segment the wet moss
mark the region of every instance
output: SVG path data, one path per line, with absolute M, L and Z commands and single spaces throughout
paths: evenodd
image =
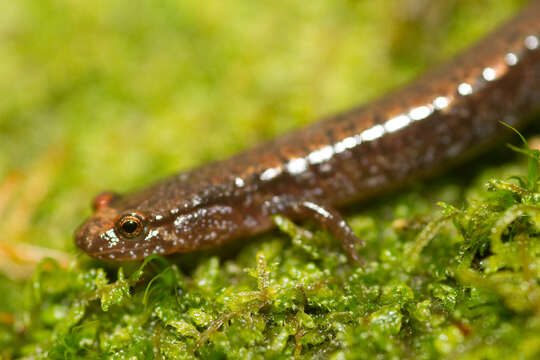
M 243 247 L 230 259 L 201 256 L 194 269 L 182 269 L 169 259 L 153 256 L 126 275 L 122 267 L 108 272 L 82 257 L 65 269 L 50 261 L 43 262 L 25 291 L 26 303 L 16 325 L 25 332 L 14 333 L 4 328 L 4 343 L 20 344 L 16 354 L 48 358 L 108 356 L 114 358 L 259 358 L 372 358 L 378 356 L 389 358 L 500 358 L 501 354 L 536 356 L 540 350 L 537 334 L 539 330 L 540 291 L 535 263 L 540 252 L 537 246 L 539 206 L 534 192 L 520 186 L 520 180 L 504 180 L 513 186 L 493 186 L 498 182 L 490 179 L 481 195 L 458 208 L 441 203 L 441 210 L 402 219 L 409 227 L 395 226 L 397 219 L 383 215 L 388 209 L 405 208 L 414 214 L 416 206 L 410 206 L 409 196 L 401 196 L 353 217 L 351 223 L 358 233 L 370 234 L 377 241 L 368 241 L 366 261 L 365 268 L 351 265 L 334 239 L 328 234 L 308 224 L 296 225 L 281 217 L 275 220 L 286 235 L 268 234 Z M 503 179 L 515 169 L 504 165 L 496 170 Z M 445 193 L 447 184 L 438 184 L 432 191 Z M 433 218 L 429 224 L 417 219 L 421 215 Z

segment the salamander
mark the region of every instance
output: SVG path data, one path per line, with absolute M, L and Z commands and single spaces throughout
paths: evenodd
M 474 154 L 499 139 L 504 130 L 501 121 L 519 127 L 530 114 L 540 110 L 540 1 L 536 0 L 501 27 L 449 62 L 429 72 L 415 81 L 372 102 L 330 117 L 224 160 L 215 162 L 181 173 L 129 194 L 102 193 L 94 200 L 94 214 L 76 231 L 75 242 L 84 252 L 96 258 L 116 261 L 139 260 L 153 253 L 166 254 L 186 252 L 213 247 L 235 239 L 265 232 L 274 226 L 273 216 L 279 214 L 295 219 L 313 219 L 337 238 L 350 259 L 361 263 L 359 251 L 364 244 L 354 233 L 336 208 L 374 196 L 384 191 L 424 177 Z

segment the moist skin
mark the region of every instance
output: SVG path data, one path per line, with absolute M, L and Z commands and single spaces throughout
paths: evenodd
M 166 254 L 184 252 L 213 247 L 234 239 L 263 232 L 273 227 L 272 215 L 279 214 L 296 219 L 312 218 L 333 233 L 353 261 L 361 262 L 357 249 L 364 244 L 354 234 L 336 208 L 383 192 L 447 167 L 493 143 L 505 130 L 500 121 L 519 127 L 530 114 L 540 110 L 540 1 L 535 1 L 507 23 L 452 61 L 430 72 L 414 82 L 371 103 L 334 116 L 227 159 L 181 173 L 129 194 L 119 195 L 105 193 L 96 199 L 94 214 L 76 231 L 75 240 L 78 246 L 89 255 L 103 260 L 139 260 L 153 253 Z

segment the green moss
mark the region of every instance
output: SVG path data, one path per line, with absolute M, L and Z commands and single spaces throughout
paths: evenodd
M 378 241 L 370 241 L 366 250 L 368 262 L 364 268 L 349 264 L 336 241 L 316 228 L 295 225 L 282 218 L 275 219 L 289 236 L 267 235 L 243 247 L 230 259 L 201 256 L 194 269 L 181 270 L 173 262 L 154 255 L 128 276 L 120 267 L 115 276 L 82 257 L 73 267 L 65 269 L 46 261 L 26 288 L 27 303 L 21 314 L 22 325 L 28 330 L 22 335 L 6 333 L 4 342 L 22 345 L 16 354 L 51 358 L 108 356 L 114 358 L 147 357 L 186 358 L 298 357 L 365 358 L 380 356 L 391 358 L 483 357 L 496 359 L 502 354 L 526 354 L 534 358 L 540 349 L 536 334 L 539 330 L 540 289 L 536 283 L 537 243 L 538 205 L 530 201 L 532 193 L 515 182 L 512 186 L 496 187 L 492 179 L 480 197 L 460 208 L 446 206 L 429 224 L 416 226 L 414 217 L 408 218 L 408 229 L 397 226 L 394 217 L 384 216 L 388 202 L 394 208 L 415 208 L 407 194 L 380 204 L 351 222 L 358 233 L 367 232 L 375 234 Z M 304 244 L 306 233 L 318 246 L 315 253 Z M 430 189 L 438 194 L 446 192 L 447 183 L 443 183 Z M 412 248 L 417 253 L 415 262 L 405 261 Z M 515 170 L 513 166 L 498 168 L 500 175 Z
M 297 358 L 366 359 L 378 358 L 461 359 L 537 358 L 540 352 L 540 277 L 538 153 L 526 148 L 517 151 L 524 157 L 498 146 L 497 153 L 479 160 L 466 176 L 453 174 L 346 211 L 350 225 L 368 244 L 362 251 L 365 268 L 350 264 L 335 238 L 310 223 L 295 224 L 283 217 L 274 218 L 279 230 L 239 243 L 237 247 L 168 258 L 153 256 L 141 264 L 108 264 L 77 255 L 71 238 L 73 230 L 90 211 L 87 205 L 92 196 L 104 188 L 128 190 L 175 171 L 231 154 L 330 112 L 364 101 L 408 80 L 484 33 L 510 14 L 522 1 L 436 2 L 421 9 L 410 2 L 280 1 L 271 3 L 242 1 L 220 2 L 161 1 L 119 2 L 98 1 L 94 3 L 20 0 L 0 3 L 0 144 L 0 224 L 4 237 L 1 249 L 21 243 L 36 245 L 33 251 L 56 258 L 42 261 L 32 272 L 22 265 L 33 260 L 1 255 L 0 300 L 0 357 L 6 358 L 217 359 Z

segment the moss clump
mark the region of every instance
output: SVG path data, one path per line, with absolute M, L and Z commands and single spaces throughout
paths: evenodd
M 538 179 L 526 176 L 507 181 L 491 179 L 477 198 L 469 198 L 465 207 L 459 209 L 442 202 L 438 216 L 430 213 L 431 222 L 425 223 L 425 201 L 418 197 L 413 203 L 408 193 L 390 202 L 392 213 L 383 205 L 350 219 L 354 230 L 367 240 L 365 268 L 351 265 L 333 238 L 315 227 L 300 227 L 283 218 L 276 218 L 277 225 L 291 237 L 267 235 L 244 247 L 229 260 L 214 256 L 201 256 L 193 269 L 180 270 L 176 263 L 157 256 L 150 257 L 127 276 L 122 268 L 109 272 L 82 258 L 64 270 L 51 261 L 44 261 L 25 291 L 26 306 L 16 325 L 25 332 L 17 334 L 4 327 L 2 337 L 5 344 L 17 344 L 19 349 L 12 354 L 50 358 L 78 357 L 147 358 L 291 358 L 369 359 L 379 356 L 386 358 L 505 358 L 517 355 L 533 358 L 540 354 L 540 306 L 538 225 L 540 221 L 540 195 L 537 191 Z M 436 193 L 452 199 L 460 195 L 449 184 L 435 186 Z M 529 175 L 538 171 L 538 151 L 524 150 L 530 155 Z M 515 168 L 498 168 L 503 174 Z

